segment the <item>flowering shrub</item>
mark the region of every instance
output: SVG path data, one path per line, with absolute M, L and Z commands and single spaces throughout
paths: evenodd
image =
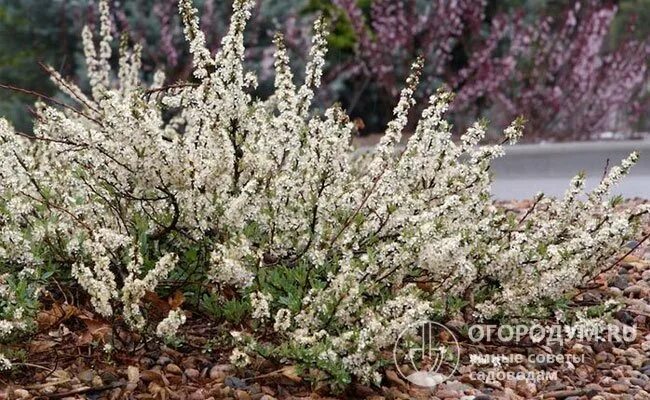
M 178 308 L 158 322 L 141 307 L 143 298 L 171 276 L 195 276 L 212 284 L 211 306 L 236 309 L 250 316 L 249 329 L 235 335 L 237 346 L 230 359 L 244 367 L 255 354 L 292 360 L 321 369 L 342 385 L 355 378 L 378 383 L 383 349 L 391 345 L 402 328 L 423 318 L 450 318 L 448 303 L 455 299 L 464 300 L 477 317 L 489 318 L 540 313 L 548 300 L 557 298 L 601 271 L 623 243 L 636 235 L 640 217 L 649 210 L 618 211 L 604 198 L 638 158 L 635 153 L 616 167 L 584 201 L 579 199 L 585 185 L 582 175 L 575 178 L 563 200 L 540 197 L 534 209 L 521 219 L 498 208 L 490 199 L 489 162 L 503 153 L 502 145 L 478 146 L 486 131 L 485 123 L 472 124 L 459 142 L 452 141 L 450 124 L 443 118 L 453 96 L 443 91 L 432 97 L 404 151 L 395 149 L 405 127 L 423 65 L 416 60 L 384 137 L 373 152 L 360 156 L 349 144 L 354 127 L 341 107 L 333 105 L 321 115 L 309 113 L 315 90 L 320 83 L 326 50 L 326 22 L 318 18 L 303 84 L 296 85 L 281 34 L 275 38 L 275 95 L 263 100 L 251 97 L 256 77 L 245 70 L 243 32 L 254 1 L 235 0 L 230 27 L 215 58 L 210 54 L 191 0 L 178 1 L 193 61 L 194 84 L 163 86 L 164 76 L 159 72 L 148 88 L 140 81 L 140 48 L 121 48 L 119 70 L 114 75 L 109 64 L 112 36 L 107 0 L 100 1 L 100 39 L 96 44 L 89 28 L 82 32 L 92 92 L 88 95 L 53 71 L 53 82 L 76 103 L 76 107 L 37 104 L 34 136 L 20 134 L 5 121 L 0 122 L 1 265 L 11 273 L 48 264 L 73 277 L 87 293 L 97 313 L 110 318 L 119 313 L 132 329 L 143 330 L 157 324 L 155 333 L 168 341 L 187 318 Z M 517 119 L 504 133 L 504 142 L 515 143 L 521 135 L 524 121 Z M 272 331 L 273 346 L 257 339 Z M 232 300 L 246 305 L 231 307 Z

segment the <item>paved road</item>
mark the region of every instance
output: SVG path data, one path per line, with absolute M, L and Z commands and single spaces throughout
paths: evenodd
M 519 199 L 530 198 L 540 191 L 551 196 L 561 196 L 568 186 L 570 179 L 583 169 L 587 174 L 587 187 L 594 187 L 601 179 L 608 158 L 611 166 L 618 163 L 635 149 L 640 152 L 641 158 L 629 174 L 613 192 L 629 198 L 638 197 L 650 199 L 650 140 L 644 141 L 631 141 L 522 145 L 506 148 L 506 156 L 492 163 L 495 179 L 493 185 L 493 196 L 497 199 Z

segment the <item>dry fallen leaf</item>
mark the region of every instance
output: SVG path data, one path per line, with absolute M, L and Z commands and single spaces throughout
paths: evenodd
M 156 320 L 166 317 L 171 309 L 170 304 L 166 301 L 160 298 L 160 297 L 156 292 L 147 291 L 143 299 L 146 304 L 147 302 L 147 310 L 152 318 Z
M 173 295 L 168 298 L 168 302 L 169 306 L 173 309 L 177 309 L 184 303 L 185 299 L 183 292 L 176 290 Z
M 111 325 L 107 322 L 103 320 L 90 318 L 84 315 L 80 315 L 79 317 L 86 326 L 87 329 L 79 336 L 78 341 L 78 345 L 86 345 L 94 341 L 98 341 L 103 344 L 106 340 L 106 336 L 110 334 L 112 330 Z
M 80 311 L 76 307 L 66 303 L 54 303 L 51 309 L 40 311 L 37 315 L 37 323 L 40 330 L 47 330 L 64 322 L 70 318 L 79 315 Z
M 283 368 L 282 368 L 280 372 L 282 376 L 286 377 L 287 378 L 293 382 L 298 383 L 302 381 L 302 378 L 298 375 L 296 366 L 288 366 Z

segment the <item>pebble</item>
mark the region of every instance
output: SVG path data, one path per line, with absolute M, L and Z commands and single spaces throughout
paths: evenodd
M 650 268 L 647 269 L 641 273 L 641 279 L 644 279 L 642 280 L 646 281 L 650 282 Z
M 644 290 L 644 288 L 639 285 L 633 285 L 628 287 L 623 290 L 624 295 L 631 296 L 637 296 L 641 297 L 642 294 Z
M 201 389 L 194 391 L 188 398 L 188 400 L 204 400 L 206 397 L 205 393 L 203 389 Z
M 237 400 L 251 400 L 251 397 L 249 393 L 243 390 L 236 390 L 235 392 L 235 396 Z
M 148 368 L 152 367 L 155 363 L 154 362 L 151 358 L 145 357 L 144 357 L 140 359 L 140 363 L 144 368 Z
M 178 365 L 172 363 L 165 365 L 165 371 L 172 374 L 176 375 L 180 375 L 182 374 L 182 370 L 181 369 Z
M 593 344 L 593 348 L 594 352 L 598 353 L 605 352 L 610 352 L 613 347 L 613 343 L 609 341 L 601 341 L 603 342 L 598 341 Z
M 537 388 L 535 384 L 526 380 L 518 380 L 516 385 L 516 389 L 519 393 L 524 395 L 527 398 L 531 398 L 535 396 L 537 392 Z
M 86 384 L 88 384 L 92 382 L 94 377 L 95 377 L 95 371 L 88 369 L 89 370 L 85 370 L 78 374 L 78 379 L 82 382 Z
M 399 377 L 395 371 L 391 370 L 387 370 L 386 373 L 387 380 L 391 382 L 397 386 L 401 388 L 406 388 L 407 384 Z
M 17 389 L 13 391 L 14 396 L 15 396 L 20 399 L 27 399 L 31 397 L 28 391 L 24 389 Z
M 227 387 L 230 387 L 236 389 L 246 388 L 247 386 L 246 382 L 239 378 L 230 376 L 232 377 L 227 377 L 224 382 Z
M 628 275 L 626 274 L 620 274 L 622 275 L 617 275 L 611 279 L 607 284 L 611 287 L 615 287 L 619 289 L 623 290 L 629 286 L 629 282 Z
M 440 398 L 452 398 L 456 399 L 463 395 L 457 391 L 453 390 L 438 390 L 435 395 Z
M 160 356 L 157 361 L 157 364 L 160 365 L 165 365 L 172 362 L 171 358 L 170 358 L 166 356 Z
M 627 325 L 632 325 L 634 322 L 634 316 L 629 311 L 623 310 L 618 310 L 614 315 L 617 320 Z
M 629 387 L 627 384 L 621 383 L 615 383 L 617 384 L 613 384 L 609 389 L 611 392 L 616 393 L 625 393 L 628 391 Z
M 226 376 L 226 371 L 222 370 L 223 369 L 217 368 L 220 366 L 216 366 L 212 367 L 209 373 L 209 376 L 211 380 L 215 380 L 219 382 L 220 382 L 224 381 L 227 375 Z
M 57 387 L 53 386 L 48 386 L 41 389 L 41 393 L 45 395 L 49 395 L 53 394 L 57 391 Z
M 596 361 L 601 362 L 610 362 L 614 360 L 614 357 L 609 353 L 605 351 L 601 351 L 600 353 L 596 354 Z
M 199 378 L 201 372 L 196 369 L 192 368 L 189 368 L 185 370 L 185 375 L 190 379 L 195 379 Z
M 92 380 L 91 382 L 91 386 L 97 388 L 101 387 L 105 384 L 104 383 L 101 377 L 97 375 L 95 375 Z

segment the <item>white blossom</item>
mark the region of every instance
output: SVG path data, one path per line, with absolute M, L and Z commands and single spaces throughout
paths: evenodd
M 235 348 L 232 352 L 230 357 L 229 358 L 230 363 L 234 365 L 235 367 L 239 368 L 243 368 L 250 364 L 250 357 L 246 353 L 241 351 L 237 348 Z
M 182 310 L 175 309 L 169 312 L 167 317 L 160 322 L 157 326 L 156 331 L 157 336 L 166 340 L 170 340 L 176 337 L 178 330 L 186 321 L 186 317 Z

